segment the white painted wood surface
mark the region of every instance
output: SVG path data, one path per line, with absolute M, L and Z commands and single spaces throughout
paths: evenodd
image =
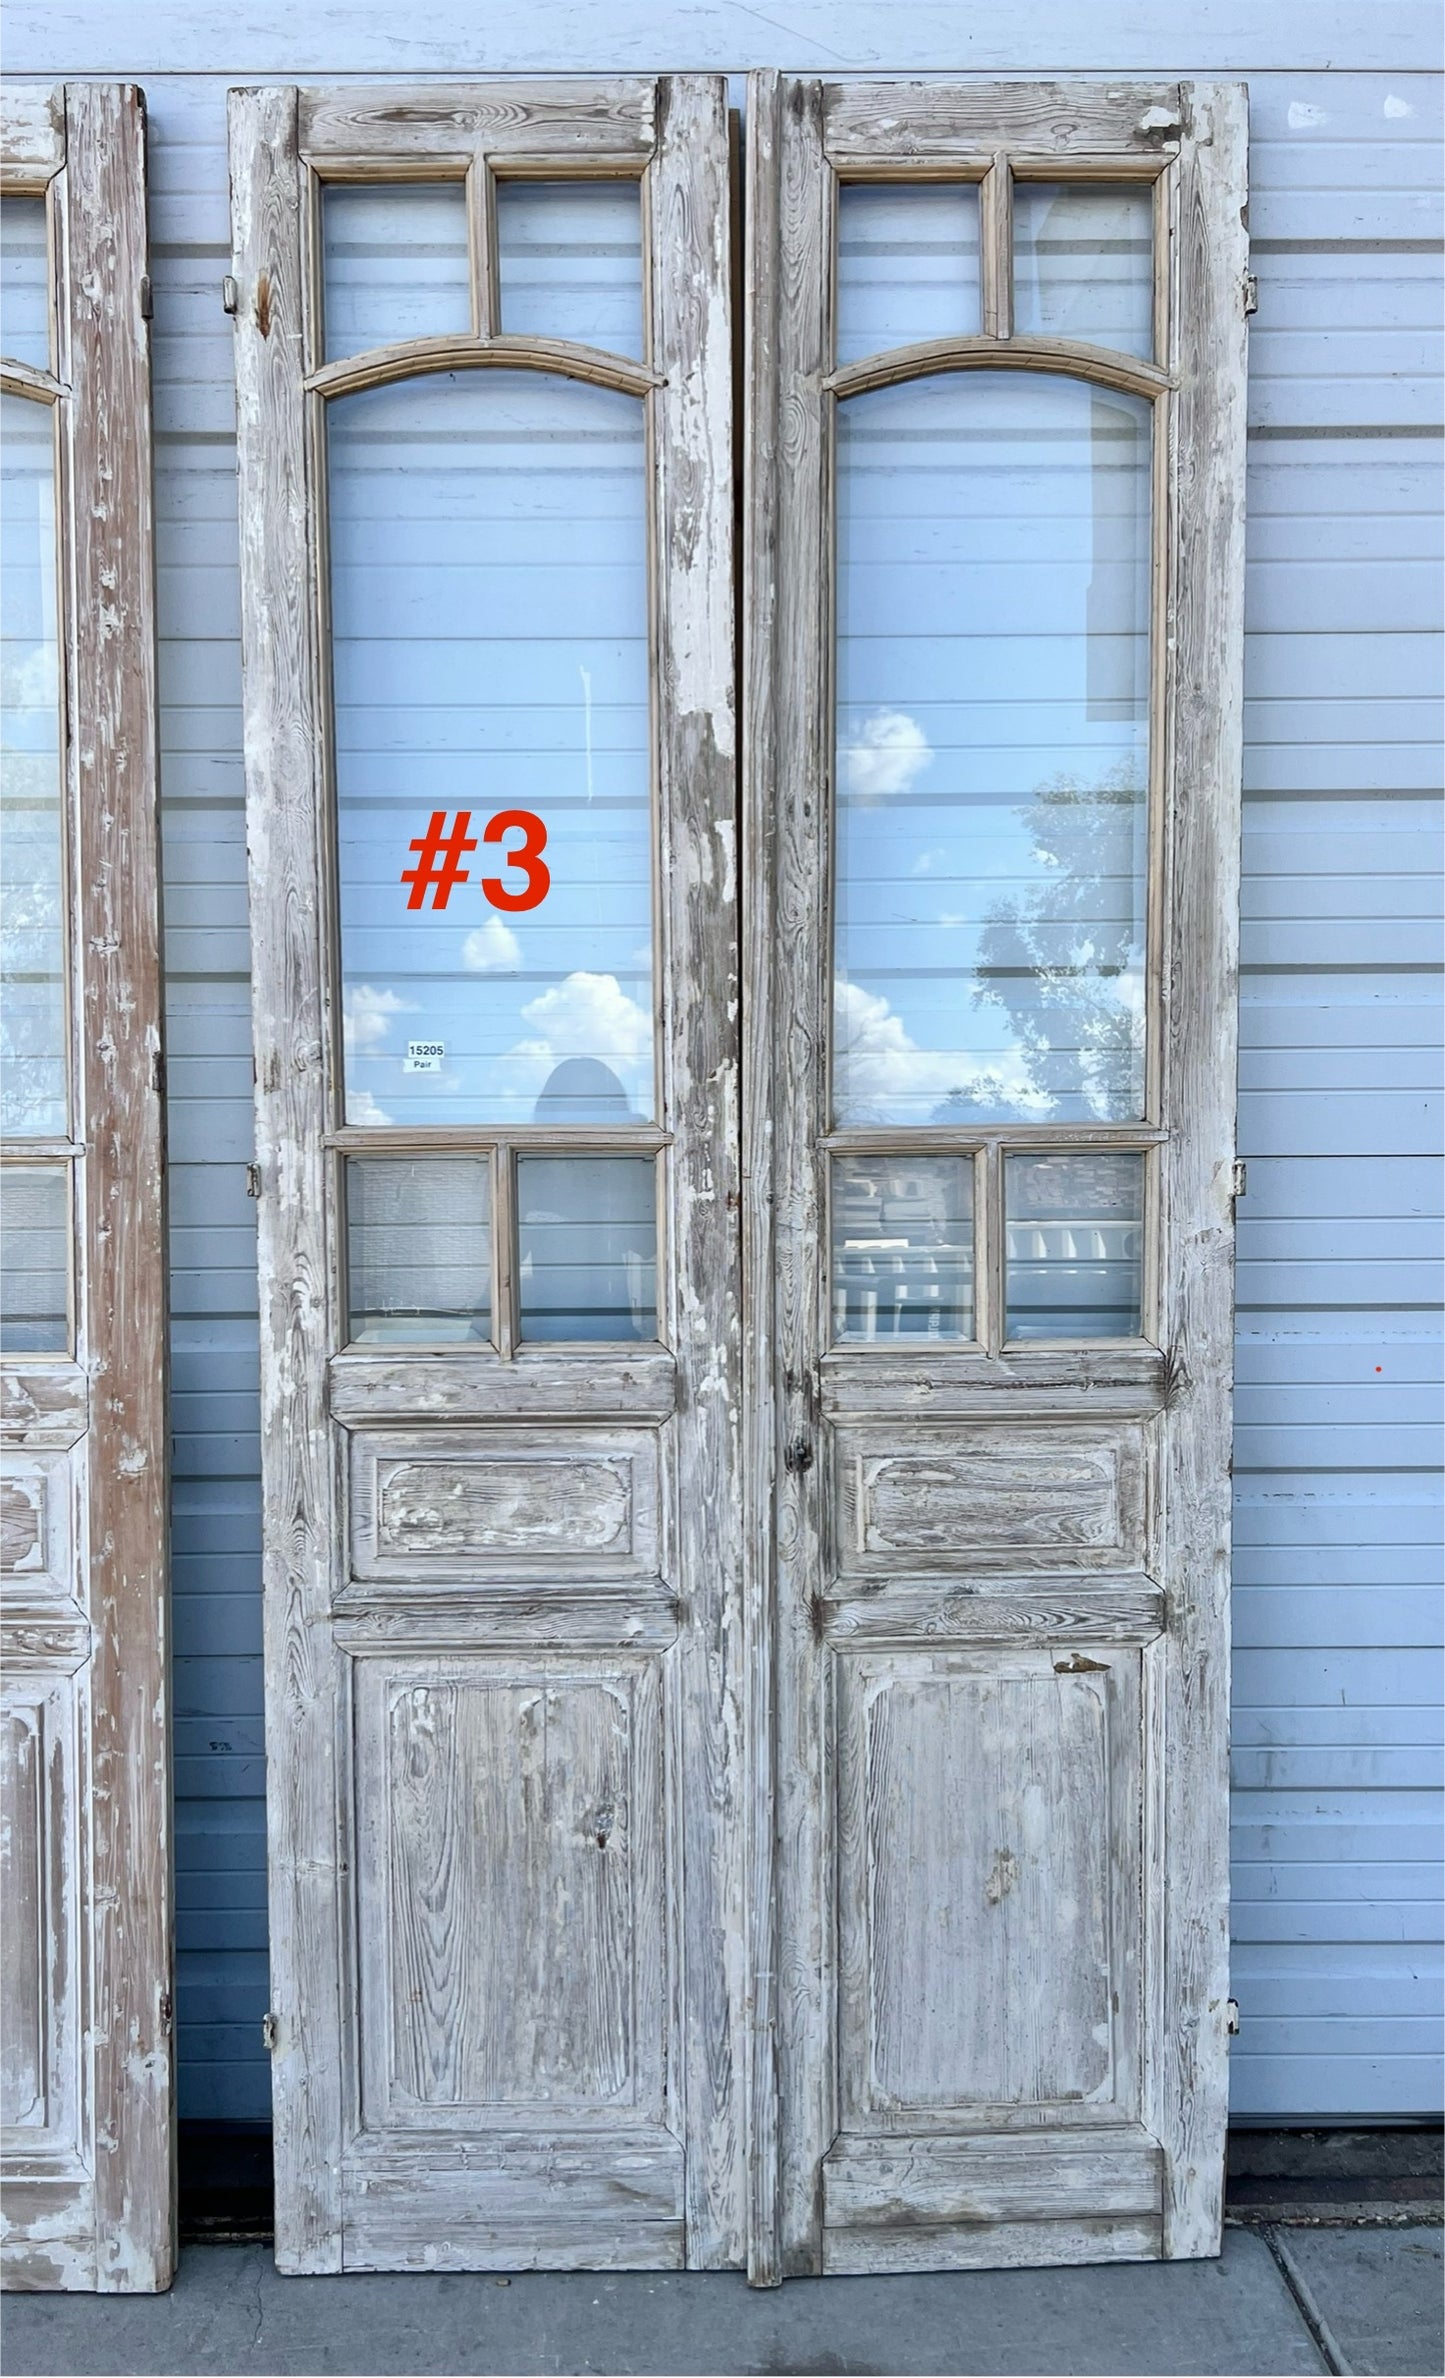
M 0 1429 L 7 1483 L 0 1640 L 5 1670 L 4 1827 L 3 2283 L 7 2286 L 149 2292 L 169 2286 L 174 2264 L 174 2061 L 167 1411 L 157 748 L 144 102 L 131 85 L 85 84 L 0 102 L 7 187 L 49 189 L 59 385 L 61 649 L 64 653 L 67 985 L 71 1037 L 73 1358 L 6 1360 Z
M 1437 1167 L 1431 1154 L 1440 1047 L 1433 886 L 1439 863 L 1432 638 L 1439 629 L 1439 87 L 1435 11 L 1219 7 L 1065 15 L 1049 0 L 997 23 L 923 6 L 789 17 L 762 36 L 753 18 L 540 1 L 489 20 L 487 54 L 516 72 L 653 71 L 658 56 L 740 69 L 761 59 L 827 72 L 1122 74 L 1151 80 L 1211 69 L 1251 80 L 1251 245 L 1261 304 L 1252 321 L 1240 1112 L 1250 1191 L 1239 1210 L 1235 1470 L 1232 1975 L 1245 2023 L 1231 2050 L 1232 2106 L 1243 2117 L 1410 2113 L 1438 2104 L 1438 1496 L 1415 1448 L 1439 1409 Z M 317 24 L 271 5 L 266 14 L 148 8 L 132 25 L 88 0 L 11 0 L 6 73 L 144 73 L 148 95 L 168 969 L 181 2104 L 194 2118 L 267 2118 L 270 2074 L 258 2031 L 266 2000 L 254 1223 L 243 1167 L 253 1151 L 240 732 L 232 336 L 218 297 L 230 252 L 224 143 L 227 80 L 478 74 L 474 21 L 452 10 L 419 29 L 370 4 Z

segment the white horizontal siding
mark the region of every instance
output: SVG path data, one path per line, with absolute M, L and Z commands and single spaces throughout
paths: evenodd
M 1235 73 L 1251 79 L 1253 244 L 1261 298 L 1252 333 L 1241 1144 L 1251 1169 L 1240 1221 L 1235 1631 L 1235 1985 L 1245 2021 L 1234 2059 L 1235 2111 L 1254 2118 L 1411 2113 L 1437 2108 L 1440 1506 L 1434 1433 L 1439 1407 L 1439 819 L 1439 99 L 1434 8 L 1206 0 L 1190 11 L 1030 0 L 999 18 L 934 0 L 808 0 L 762 20 L 731 0 L 682 11 L 643 0 L 533 0 L 488 15 L 485 71 L 598 71 L 775 63 L 812 71 Z M 259 2035 L 266 1994 L 253 1210 L 245 1193 L 251 1110 L 230 329 L 219 302 L 229 255 L 223 101 L 228 80 L 481 72 L 473 11 L 449 0 L 409 26 L 378 0 L 323 13 L 156 0 L 137 19 L 81 0 L 11 0 L 6 63 L 11 74 L 116 73 L 144 80 L 150 109 L 172 1183 L 181 2111 L 192 2117 L 265 2117 L 270 2083 Z

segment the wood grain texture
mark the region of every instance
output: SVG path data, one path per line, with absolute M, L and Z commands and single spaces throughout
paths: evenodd
M 620 81 L 421 85 L 305 91 L 300 96 L 299 143 L 307 158 L 316 160 L 355 159 L 398 161 L 470 154 L 508 162 L 544 160 L 552 170 L 600 164 L 638 165 L 652 156 L 657 85 L 649 78 Z
M 906 176 L 910 165 L 953 166 L 968 161 L 987 168 L 1001 149 L 1010 153 L 1011 161 L 1107 158 L 1113 171 L 1117 160 L 1158 157 L 1161 135 L 1144 127 L 1153 110 L 1179 121 L 1180 95 L 1178 83 L 1112 83 L 1026 81 L 963 85 L 940 80 L 928 82 L 848 82 L 823 85 L 823 135 L 827 160 L 840 171 L 862 166 Z
M 585 1358 L 524 1353 L 509 1363 L 483 1352 L 466 1356 L 418 1354 L 404 1358 L 347 1354 L 334 1356 L 329 1366 L 329 1407 L 332 1417 L 348 1428 L 386 1421 L 552 1420 L 585 1423 L 607 1417 L 659 1424 L 673 1417 L 679 1398 L 678 1362 L 671 1351 L 624 1353 L 601 1349 Z
M 47 88 L 9 83 L 0 94 L 0 189 L 20 191 L 39 188 L 61 171 L 65 160 L 65 91 L 62 85 Z
M 573 379 L 641 396 L 658 383 L 658 375 L 643 364 L 560 340 L 499 334 L 487 338 L 453 335 L 403 341 L 325 365 L 307 376 L 308 390 L 333 397 L 430 373 L 477 368 L 540 368 Z M 359 1143 L 371 1148 L 379 1144 L 373 1133 Z
M 1047 2137 L 1000 2133 L 901 2142 L 841 2135 L 824 2166 L 825 2222 L 828 2227 L 889 2226 L 1008 2222 L 1136 2214 L 1159 2219 L 1162 2151 L 1142 2128 L 1101 2127 Z
M 1003 369 L 1067 376 L 1151 396 L 1170 387 L 1169 375 L 1157 367 L 1128 356 L 1103 353 L 1098 347 L 1065 339 L 998 335 L 932 339 L 863 358 L 826 375 L 825 384 L 838 398 L 897 384 L 944 370 Z
M 309 592 L 312 583 L 302 362 L 302 191 L 294 90 L 230 94 L 233 239 L 240 296 L 235 328 L 242 576 L 243 708 L 251 901 L 261 1350 L 261 1402 L 268 1761 L 273 1782 L 268 1801 L 271 1986 L 278 2021 L 272 2068 L 279 2265 L 303 2273 L 341 2268 L 339 2174 L 342 2145 L 342 1985 L 338 1861 L 338 1661 L 327 1622 L 340 1539 L 336 1468 L 326 1413 L 324 1354 L 330 1335 L 329 1169 L 321 1140 L 327 1125 L 323 1054 L 316 659 Z
M 171 2283 L 174 2193 L 165 1279 L 153 526 L 143 100 L 130 85 L 85 84 L 5 101 L 6 187 L 42 187 L 48 179 L 58 302 L 58 375 L 25 391 L 56 403 L 63 468 L 60 521 L 70 875 L 67 926 L 75 1140 L 54 1150 L 73 1163 L 75 1361 L 6 1364 L 0 1425 L 7 1449 L 7 1558 L 0 1641 L 11 1689 L 30 1705 L 15 1744 L 17 1798 L 6 1833 L 6 1898 L 19 1964 L 6 1969 L 6 2013 L 32 2041 L 33 2111 L 21 2111 L 22 2075 L 8 2071 L 3 2272 L 6 2286 L 151 2291 Z
M 870 2225 L 825 2229 L 822 2254 L 824 2271 L 831 2275 L 944 2270 L 1029 2268 L 1158 2259 L 1162 2253 L 1159 2217 L 1106 2213 L 1087 2218 L 884 2228 Z
M 677 76 L 658 84 L 657 154 L 648 179 L 652 358 L 665 382 L 652 397 L 656 493 L 655 535 L 660 921 L 665 992 L 664 1119 L 676 1136 L 667 1172 L 669 1267 L 667 1333 L 678 1363 L 678 1416 L 673 1431 L 672 1575 L 692 1618 L 675 1655 L 678 1859 L 682 1896 L 682 2078 L 687 2128 L 687 2260 L 690 2268 L 726 2267 L 744 2259 L 744 2000 L 742 1889 L 743 1805 L 740 1541 L 716 1516 L 738 1508 L 740 1437 L 738 918 L 733 621 L 731 197 L 726 81 L 716 76 Z
M 659 1443 L 655 1432 L 536 1427 L 354 1434 L 350 1437 L 350 1574 L 357 1579 L 392 1577 L 420 1590 L 430 1581 L 510 1577 L 559 1584 L 566 1580 L 655 1576 L 659 1571 Z
M 1173 442 L 1175 547 L 1170 731 L 1173 769 L 1167 865 L 1163 1097 L 1174 1130 L 1164 1164 L 1162 1273 L 1166 1343 L 1184 1389 L 1166 1432 L 1162 1502 L 1171 1626 L 1153 1661 L 1150 1754 L 1157 1776 L 1146 1843 L 1146 1894 L 1157 1928 L 1148 2121 L 1166 2149 L 1165 2255 L 1210 2255 L 1219 2251 L 1227 2110 L 1228 1870 L 1227 1834 L 1234 1218 L 1230 1176 L 1234 1159 L 1243 629 L 1246 324 L 1243 310 L 1248 99 L 1242 85 L 1221 83 L 1186 87 L 1187 126 L 1174 202 L 1174 304 L 1180 385 Z
M 88 1782 L 93 1868 L 97 2281 L 102 2290 L 164 2289 L 174 2271 L 173 1938 L 170 1824 L 167 1334 L 161 1031 L 158 774 L 149 331 L 142 305 L 147 268 L 144 105 L 133 87 L 79 84 L 66 90 L 70 530 L 75 609 L 71 627 L 82 960 L 80 1030 L 86 1144 L 84 1302 L 91 1388 L 89 1581 L 96 1645 L 90 1680 L 93 1726 Z
M 1026 1429 L 914 1423 L 907 1431 L 857 1425 L 828 1430 L 825 1455 L 834 1476 L 838 1576 L 887 1576 L 903 1569 L 1125 1569 L 1143 1566 L 1147 1463 L 1142 1433 L 1136 1426 L 1114 1429 L 1043 1422 Z

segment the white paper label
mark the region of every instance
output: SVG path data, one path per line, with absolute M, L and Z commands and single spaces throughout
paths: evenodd
M 440 1041 L 426 1040 L 410 1040 L 407 1045 L 407 1053 L 403 1063 L 403 1072 L 411 1074 L 433 1074 L 441 1071 L 446 1045 Z

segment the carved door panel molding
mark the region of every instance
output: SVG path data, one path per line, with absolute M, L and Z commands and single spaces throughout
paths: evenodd
M 165 1278 L 151 451 L 143 97 L 129 85 L 75 84 L 0 99 L 6 258 L 5 467 L 4 1169 L 4 1338 L 0 1375 L 0 1655 L 4 1655 L 3 2276 L 6 2286 L 117 2291 L 166 2288 L 173 2271 L 173 2093 Z
M 1229 1468 L 1244 428 L 1245 98 L 1234 85 L 822 84 L 761 75 L 749 98 L 745 1132 L 753 1750 L 753 1904 L 760 1948 L 751 2116 L 761 2144 L 749 2240 L 754 2276 L 1209 2254 L 1219 2249 L 1226 2097 Z

